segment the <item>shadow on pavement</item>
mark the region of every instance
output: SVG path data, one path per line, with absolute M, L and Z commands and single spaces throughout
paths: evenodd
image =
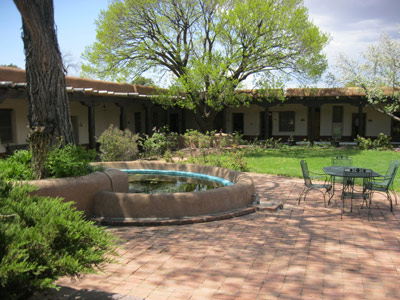
M 145 300 L 142 298 L 126 295 L 117 294 L 96 290 L 89 290 L 85 289 L 79 290 L 67 287 L 61 287 L 58 291 L 54 289 L 50 289 L 33 295 L 29 300 L 90 300 Z

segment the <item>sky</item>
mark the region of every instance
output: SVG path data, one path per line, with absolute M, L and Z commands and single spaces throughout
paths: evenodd
M 324 51 L 327 56 L 330 67 L 334 66 L 337 56 L 341 53 L 358 60 L 361 52 L 365 50 L 368 45 L 378 42 L 380 36 L 385 33 L 394 38 L 400 38 L 400 19 L 399 15 L 400 9 L 400 0 L 304 0 L 304 4 L 308 8 L 310 19 L 324 32 L 330 35 L 331 41 Z M 96 37 L 96 29 L 95 22 L 101 10 L 107 9 L 110 0 L 54 0 L 55 20 L 60 49 L 63 54 L 67 54 L 69 60 L 76 64 L 80 63 L 82 53 L 86 47 L 94 42 Z M 0 0 L 0 28 L 2 28 L 2 41 L 0 45 L 0 65 L 13 63 L 21 68 L 25 68 L 25 59 L 21 34 L 21 17 L 12 0 Z M 71 69 L 68 75 L 79 76 L 79 72 Z M 319 85 L 323 85 L 322 81 Z

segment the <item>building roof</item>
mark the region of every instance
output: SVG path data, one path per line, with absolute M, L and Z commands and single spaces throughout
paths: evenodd
M 86 95 L 106 96 L 127 97 L 148 97 L 157 93 L 156 89 L 152 87 L 124 83 L 110 82 L 98 80 L 75 77 L 70 76 L 66 76 L 66 89 L 69 94 L 74 94 L 74 93 Z M 5 89 L 26 89 L 26 74 L 25 70 L 8 67 L 0 67 L 0 88 Z
M 158 93 L 157 89 L 153 87 L 133 84 L 121 83 L 98 80 L 75 77 L 70 76 L 66 76 L 67 93 L 72 94 L 91 95 L 100 96 L 110 96 L 132 98 L 145 98 L 150 97 Z M 355 87 L 348 87 L 346 88 L 290 88 L 286 90 L 285 96 L 288 98 L 333 98 L 344 97 L 348 98 L 353 97 L 362 98 L 366 95 L 362 89 Z M 26 89 L 26 75 L 25 70 L 8 67 L 0 67 L 0 89 Z M 240 90 L 240 92 L 248 93 L 254 96 L 258 94 L 258 90 Z

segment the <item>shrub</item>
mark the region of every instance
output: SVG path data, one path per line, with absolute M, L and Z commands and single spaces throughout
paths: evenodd
M 178 146 L 178 136 L 175 132 L 170 132 L 168 126 L 164 126 L 158 129 L 153 127 L 153 133 L 151 136 L 147 136 L 141 141 L 141 145 L 143 149 L 143 156 L 147 158 L 154 158 L 163 156 L 167 150 L 170 151 L 176 150 Z
M 96 154 L 95 150 L 87 150 L 81 146 L 69 144 L 63 147 L 60 146 L 50 151 L 46 159 L 45 167 L 46 171 L 48 177 L 53 177 L 60 178 L 65 177 L 80 176 L 85 175 L 93 171 L 93 167 L 90 166 L 89 163 L 95 160 Z
M 11 156 L 7 158 L 0 161 L 0 176 L 5 179 L 10 180 L 29 180 L 34 179 L 34 175 L 31 166 L 31 160 L 32 156 L 30 151 L 26 150 L 18 150 Z
M 102 133 L 98 140 L 100 143 L 100 157 L 102 161 L 129 161 L 137 159 L 139 154 L 138 147 L 138 142 L 139 138 L 138 134 L 132 134 L 130 130 L 126 129 L 123 131 L 116 128 L 112 125 L 110 125 L 109 128 Z
M 115 254 L 115 239 L 101 228 L 95 226 L 92 222 L 84 220 L 82 213 L 71 207 L 71 202 L 67 203 L 58 198 L 42 197 L 29 195 L 35 188 L 28 185 L 12 185 L 4 180 L 0 180 L 0 299 L 25 299 L 36 290 L 55 287 L 54 282 L 61 276 L 75 277 L 82 273 L 92 273 L 104 263 L 111 261 L 111 255 Z
M 202 155 L 198 157 L 194 157 L 192 156 L 188 158 L 187 163 L 191 163 L 204 165 L 208 165 L 225 168 L 238 171 L 245 172 L 250 170 L 247 165 L 247 161 L 244 157 L 242 151 L 228 151 L 226 152 L 206 155 Z
M 371 140 L 371 138 L 365 138 L 358 135 L 356 139 L 355 140 L 358 144 L 358 148 L 364 150 L 369 149 L 386 150 L 390 150 L 394 147 L 391 144 L 391 137 L 389 137 L 382 133 L 380 133 L 378 137 L 374 140 Z

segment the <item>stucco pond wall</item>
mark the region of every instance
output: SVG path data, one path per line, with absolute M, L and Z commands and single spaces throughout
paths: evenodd
M 128 192 L 129 188 L 128 175 L 118 170 L 111 169 L 107 169 L 102 172 L 95 172 L 85 176 L 74 177 L 53 179 L 46 179 L 29 181 L 29 183 L 38 187 L 40 189 L 33 193 L 41 196 L 60 197 L 64 198 L 64 201 L 72 201 L 77 209 L 83 211 L 88 216 L 93 216 L 93 201 L 96 194 L 100 191 L 109 191 Z
M 199 173 L 220 177 L 228 180 L 235 184 L 211 190 L 196 192 L 165 194 L 133 194 L 116 192 L 112 192 L 104 190 L 96 194 L 94 198 L 93 215 L 98 218 L 104 223 L 112 222 L 111 223 L 138 221 L 165 220 L 172 220 L 189 218 L 194 216 L 215 215 L 231 212 L 238 209 L 246 208 L 252 204 L 254 200 L 254 186 L 252 178 L 246 174 L 222 168 L 189 164 L 179 164 L 145 161 L 136 161 L 132 162 L 114 162 L 104 163 L 105 167 L 119 169 L 143 169 L 170 170 Z
M 252 178 L 246 174 L 222 168 L 189 164 L 176 164 L 150 161 L 135 161 L 131 162 L 112 162 L 102 163 L 107 169 L 103 172 L 97 172 L 81 177 L 29 181 L 40 188 L 35 193 L 39 195 L 63 198 L 67 201 L 73 201 L 76 208 L 100 223 L 110 225 L 149 225 L 160 222 L 169 223 L 178 220 L 175 224 L 214 220 L 252 212 L 257 209 L 252 205 L 254 201 L 254 187 Z M 128 175 L 119 169 L 145 169 L 181 171 L 205 174 L 220 177 L 232 181 L 232 185 L 211 190 L 196 192 L 165 194 L 138 194 L 128 193 L 129 187 Z

